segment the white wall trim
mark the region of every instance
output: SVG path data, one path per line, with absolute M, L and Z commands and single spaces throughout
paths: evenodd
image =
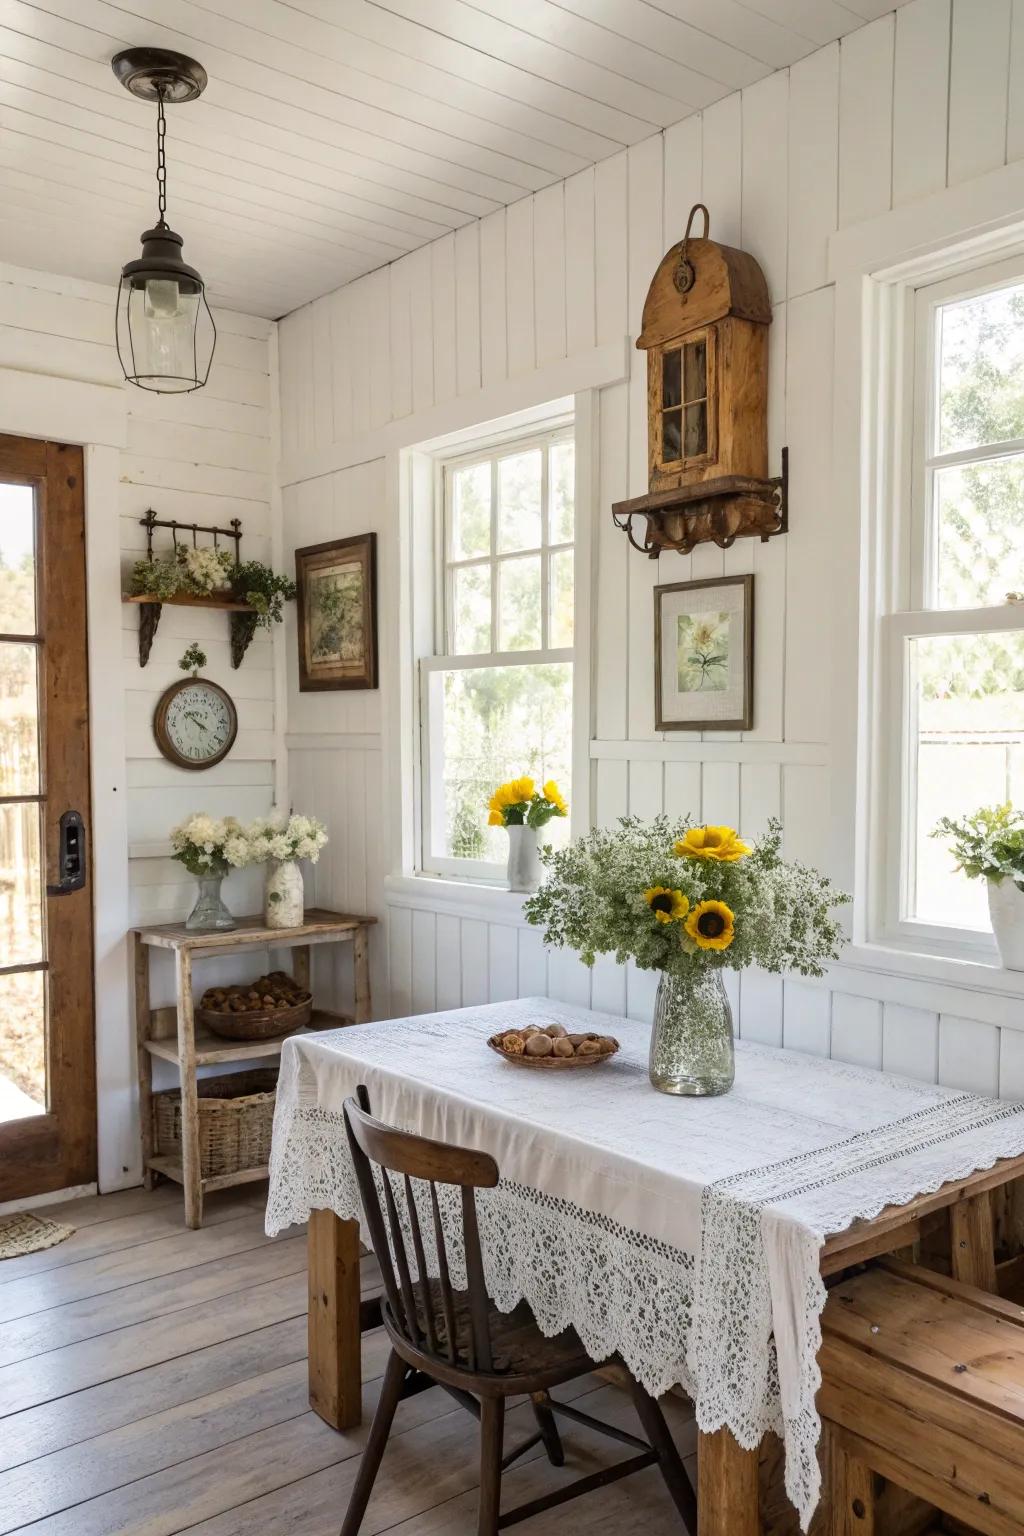
M 487 423 L 545 402 L 627 380 L 631 361 L 629 336 L 560 360 L 528 373 L 493 384 L 466 396 L 445 402 L 319 449 L 294 454 L 280 463 L 280 485 L 285 486 L 338 471 L 420 445 L 447 434 L 478 426 L 484 432 Z
M 126 408 L 123 388 L 74 380 L 43 371 L 37 372 L 0 367 L 0 423 L 5 434 L 38 438 L 70 444 L 91 444 L 119 448 L 126 446 Z
M 391 875 L 385 879 L 384 886 L 387 905 L 471 919 L 481 919 L 513 926 L 528 927 L 522 911 L 524 896 L 496 886 L 446 879 L 428 875 Z
M 781 743 L 744 740 L 726 741 L 674 740 L 667 737 L 663 740 L 611 739 L 591 740 L 590 757 L 595 760 L 760 763 L 829 766 L 830 750 L 826 744 L 789 742 Z
M 381 751 L 381 733 L 359 733 L 331 732 L 320 734 L 312 732 L 286 732 L 284 738 L 285 747 L 289 751 Z

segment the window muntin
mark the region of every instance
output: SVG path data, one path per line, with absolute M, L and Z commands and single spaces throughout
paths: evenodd
M 1024 287 L 1019 270 L 1012 274 L 989 272 L 931 285 L 918 291 L 915 308 L 911 497 L 914 513 L 908 567 L 896 586 L 897 610 L 888 621 L 888 643 L 894 648 L 892 742 L 899 745 L 901 762 L 893 765 L 889 834 L 884 840 L 890 872 L 885 935 L 948 951 L 988 949 L 990 929 L 985 884 L 955 872 L 947 844 L 930 836 L 941 815 L 957 816 L 1007 799 L 1024 805 L 1024 610 L 1007 597 L 1024 586 Z
M 508 843 L 503 830 L 487 826 L 487 802 L 496 784 L 526 772 L 539 784 L 554 777 L 568 795 L 571 783 L 572 694 L 574 625 L 575 445 L 571 426 L 443 464 L 441 475 L 443 511 L 438 541 L 441 553 L 440 608 L 437 629 L 437 655 L 422 661 L 423 868 L 432 872 L 496 880 L 503 875 Z M 550 822 L 545 834 L 556 844 L 568 835 L 568 821 Z
M 680 464 L 706 456 L 709 450 L 708 439 L 708 357 L 711 340 L 710 333 L 702 333 L 677 347 L 665 349 L 661 355 L 661 461 L 663 465 Z

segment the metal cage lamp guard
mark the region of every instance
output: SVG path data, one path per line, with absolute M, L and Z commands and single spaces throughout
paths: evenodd
M 216 343 L 216 328 L 199 271 L 182 260 L 183 239 L 166 222 L 165 104 L 196 100 L 207 84 L 206 71 L 195 61 L 177 52 L 155 48 L 135 48 L 118 53 L 112 60 L 113 73 L 134 96 L 157 103 L 157 156 L 158 222 L 142 234 L 142 255 L 124 265 L 118 290 L 115 337 L 118 355 L 126 382 L 156 393 L 188 393 L 203 387 L 207 383 Z

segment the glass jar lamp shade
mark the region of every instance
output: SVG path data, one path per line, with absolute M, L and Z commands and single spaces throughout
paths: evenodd
M 142 256 L 124 266 L 118 291 L 116 339 L 118 355 L 127 382 L 156 393 L 185 393 L 201 388 L 207 383 L 216 340 L 216 330 L 200 274 L 181 259 L 182 238 L 164 224 L 142 234 Z

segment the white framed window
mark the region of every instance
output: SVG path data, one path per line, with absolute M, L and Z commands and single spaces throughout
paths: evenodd
M 883 912 L 878 937 L 911 944 L 918 949 L 969 957 L 993 949 L 985 885 L 954 871 L 948 844 L 931 835 L 940 816 L 957 817 L 1005 800 L 1024 805 L 1024 605 L 1012 596 L 1024 590 L 1024 258 L 921 285 L 908 298 L 904 373 L 908 389 L 902 438 L 896 449 L 904 468 L 894 506 L 889 614 L 882 619 L 884 811 L 875 844 L 884 862 Z
M 575 634 L 576 531 L 575 444 L 572 421 L 561 421 L 556 428 L 509 438 L 440 462 L 436 490 L 434 655 L 420 660 L 420 703 L 422 794 L 422 869 L 429 873 L 483 880 L 502 881 L 508 851 L 504 831 L 488 826 L 488 800 L 497 784 L 526 773 L 540 786 L 553 777 L 567 796 L 571 795 Z M 546 835 L 558 844 L 569 835 L 567 819 L 549 822 Z

